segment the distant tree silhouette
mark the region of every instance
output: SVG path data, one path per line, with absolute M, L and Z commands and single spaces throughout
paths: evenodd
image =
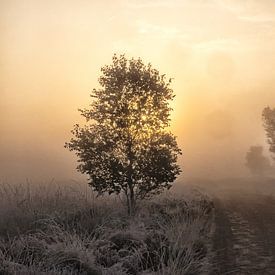
M 262 176 L 270 172 L 271 168 L 270 162 L 268 158 L 263 155 L 263 147 L 261 146 L 251 146 L 249 150 L 246 155 L 246 166 L 248 167 L 252 174 Z
M 112 64 L 101 68 L 102 75 L 99 79 L 100 89 L 93 89 L 91 96 L 93 100 L 89 109 L 79 110 L 89 123 L 83 127 L 76 125 L 73 131 L 74 137 L 64 146 L 77 153 L 79 164 L 77 168 L 80 172 L 85 173 L 89 176 L 89 184 L 99 195 L 105 193 L 114 194 L 125 193 L 129 214 L 133 213 L 137 200 L 151 196 L 171 187 L 173 182 L 182 170 L 177 164 L 177 158 L 181 151 L 178 146 L 174 135 L 167 131 L 170 121 L 170 112 L 169 101 L 174 98 L 173 91 L 170 87 L 171 79 L 167 81 L 165 75 L 160 75 L 159 71 L 152 68 L 151 64 L 145 65 L 140 58 L 127 60 L 124 55 L 119 56 L 113 55 Z
M 271 107 L 266 107 L 263 111 L 262 117 L 263 117 L 265 132 L 266 130 L 267 140 L 270 146 L 270 151 L 273 153 L 275 153 L 275 108 L 273 109 L 269 108 Z M 275 158 L 274 156 L 273 158 Z

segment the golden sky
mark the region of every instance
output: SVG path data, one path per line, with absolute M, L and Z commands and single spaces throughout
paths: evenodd
M 127 57 L 140 57 L 146 62 L 150 62 L 163 73 L 174 79 L 173 85 L 176 95 L 174 106 L 172 127 L 185 154 L 180 160 L 186 177 L 236 175 L 244 171 L 244 155 L 251 145 L 266 145 L 261 119 L 261 111 L 266 105 L 275 106 L 275 0 L 135 0 L 88 0 L 55 0 L 0 0 L 0 120 L 1 124 L 0 141 L 0 177 L 10 179 L 44 179 L 57 178 L 68 179 L 77 178 L 75 158 L 72 153 L 63 148 L 64 142 L 69 139 L 72 126 L 81 118 L 76 109 L 89 106 L 91 88 L 98 87 L 97 80 L 100 74 L 100 67 L 111 62 L 111 58 L 114 53 L 125 53 Z

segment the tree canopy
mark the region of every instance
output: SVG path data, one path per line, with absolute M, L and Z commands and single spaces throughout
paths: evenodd
M 269 174 L 271 171 L 271 165 L 269 159 L 265 156 L 263 154 L 263 147 L 261 146 L 251 146 L 249 150 L 246 155 L 246 165 L 251 172 L 251 173 L 255 175 L 262 176 Z
M 101 70 L 102 74 L 99 79 L 100 88 L 91 92 L 92 101 L 88 109 L 80 110 L 81 114 L 86 118 L 87 124 L 82 127 L 76 124 L 72 132 L 74 136 L 65 146 L 76 153 L 79 163 L 77 169 L 89 176 L 89 183 L 100 195 L 106 192 L 110 194 L 114 193 L 118 194 L 122 192 L 126 195 L 128 210 L 131 214 L 134 208 L 136 200 L 157 194 L 167 188 L 169 189 L 181 170 L 177 162 L 177 158 L 181 151 L 178 146 L 174 135 L 167 130 L 170 122 L 170 110 L 169 103 L 174 97 L 173 91 L 170 87 L 171 79 L 167 79 L 149 64 L 144 64 L 141 59 L 128 59 L 123 55 L 119 56 L 113 55 L 112 64 L 104 66 Z
M 264 127 L 266 132 L 267 138 L 267 140 L 270 146 L 270 151 L 273 153 L 275 153 L 275 108 L 273 109 L 269 108 L 271 107 L 266 107 L 263 111 L 263 115 L 262 113 L 264 123 Z

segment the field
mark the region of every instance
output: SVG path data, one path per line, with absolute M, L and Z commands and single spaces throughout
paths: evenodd
M 179 195 L 167 193 L 152 200 L 139 203 L 136 213 L 132 218 L 127 215 L 122 199 L 111 197 L 97 198 L 87 185 L 78 183 L 58 184 L 54 182 L 45 184 L 36 184 L 27 182 L 22 184 L 10 184 L 4 182 L 0 183 L 0 274 L 95 274 L 109 275 L 136 274 L 210 274 L 212 267 L 213 256 L 212 249 L 213 220 L 214 218 L 213 203 L 208 197 L 193 189 L 186 189 Z

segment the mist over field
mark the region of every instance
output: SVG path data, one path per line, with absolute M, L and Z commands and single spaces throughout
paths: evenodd
M 275 85 L 274 77 L 275 59 L 274 55 L 275 43 L 274 13 L 275 5 L 273 1 L 222 1 L 215 0 L 203 1 L 82 1 L 78 3 L 71 1 L 46 2 L 42 1 L 4 1 L 1 4 L 0 30 L 2 39 L 0 50 L 0 118 L 1 124 L 0 147 L 0 174 L 2 178 L 14 181 L 29 179 L 47 181 L 53 178 L 58 180 L 83 179 L 75 170 L 76 158 L 63 148 L 64 142 L 70 138 L 70 131 L 75 123 L 82 121 L 77 109 L 87 107 L 90 102 L 89 92 L 98 85 L 97 81 L 101 66 L 110 62 L 113 53 L 126 53 L 127 57 L 140 57 L 174 79 L 172 86 L 176 94 L 173 104 L 171 129 L 177 136 L 179 145 L 183 150 L 183 155 L 179 160 L 186 178 L 199 177 L 212 178 L 234 176 L 246 176 L 249 172 L 245 166 L 245 155 L 251 145 L 260 145 L 264 147 L 264 154 L 269 156 L 265 135 L 262 125 L 261 114 L 264 107 L 273 104 Z
M 0 274 L 152 275 L 275 274 L 275 17 L 275 0 L 78 0 L 43 1 L 39 0 L 0 0 Z

